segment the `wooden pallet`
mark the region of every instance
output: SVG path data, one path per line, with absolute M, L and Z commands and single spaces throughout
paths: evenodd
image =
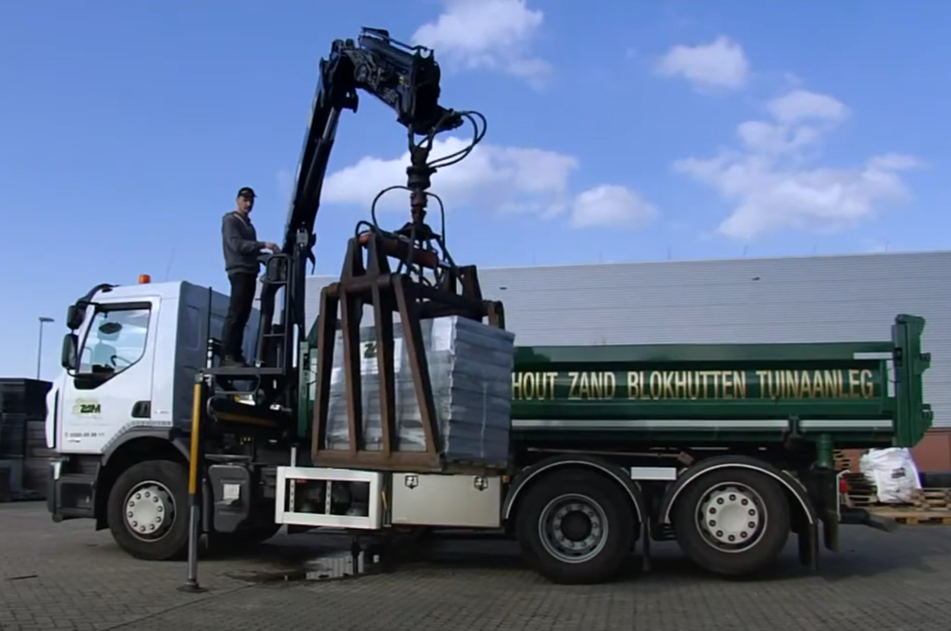
M 937 510 L 891 507 L 893 506 L 876 506 L 870 508 L 869 512 L 874 515 L 894 520 L 902 524 L 909 526 L 940 525 L 951 525 L 951 511 L 945 510 Z
M 847 472 L 842 476 L 848 483 L 850 490 L 859 493 L 875 491 L 874 484 L 866 478 L 864 474 L 860 473 Z
M 851 507 L 864 508 L 875 506 L 891 506 L 895 504 L 883 504 L 878 501 L 877 495 L 857 495 L 850 493 L 846 499 L 846 505 Z M 910 503 L 901 505 L 905 506 L 913 506 L 915 505 Z
M 846 505 L 852 507 L 865 507 L 877 504 L 877 494 L 874 485 L 860 473 L 846 473 L 842 476 L 848 484 L 849 491 L 845 499 Z
M 914 504 L 917 508 L 935 510 L 951 510 L 951 489 L 943 488 L 925 488 L 915 492 Z
M 863 479 L 853 481 L 851 476 L 858 476 L 862 474 L 846 474 L 850 487 L 849 492 L 845 499 L 845 505 L 852 507 L 860 507 L 864 508 L 877 506 L 888 507 L 908 507 L 919 510 L 934 510 L 951 511 L 951 489 L 945 488 L 926 488 L 915 491 L 911 502 L 900 504 L 879 502 L 877 495 L 872 485 Z
M 843 451 L 839 450 L 833 450 L 834 464 L 834 469 L 837 471 L 846 471 L 850 470 L 852 464 L 851 459 L 847 457 Z

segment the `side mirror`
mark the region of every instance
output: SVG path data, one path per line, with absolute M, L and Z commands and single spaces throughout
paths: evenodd
M 61 365 L 68 371 L 72 372 L 78 370 L 78 337 L 72 333 L 67 333 L 63 339 L 61 351 Z
M 76 330 L 82 325 L 86 314 L 85 306 L 79 307 L 77 303 L 68 307 L 65 325 L 71 330 Z

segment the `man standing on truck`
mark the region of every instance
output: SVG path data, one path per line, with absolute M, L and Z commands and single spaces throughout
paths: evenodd
M 223 251 L 226 271 L 231 286 L 229 307 L 222 331 L 223 366 L 247 366 L 247 361 L 242 354 L 244 331 L 249 319 L 256 291 L 257 276 L 260 264 L 258 258 L 264 248 L 276 254 L 280 249 L 275 243 L 258 241 L 256 231 L 249 216 L 257 196 L 251 187 L 241 187 L 236 198 L 236 209 L 223 215 L 222 225 Z

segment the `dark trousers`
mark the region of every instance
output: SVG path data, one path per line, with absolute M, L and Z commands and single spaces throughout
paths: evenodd
M 249 272 L 236 272 L 229 275 L 229 279 L 231 288 L 229 308 L 222 330 L 222 349 L 224 357 L 239 358 L 243 357 L 242 348 L 245 328 L 250 316 L 256 291 L 257 275 Z

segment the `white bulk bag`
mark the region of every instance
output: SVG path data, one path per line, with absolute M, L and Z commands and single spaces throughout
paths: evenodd
M 864 475 L 875 487 L 878 501 L 882 503 L 911 503 L 914 498 L 914 491 L 921 488 L 918 472 L 909 449 L 903 448 L 870 449 L 860 460 L 860 470 Z

